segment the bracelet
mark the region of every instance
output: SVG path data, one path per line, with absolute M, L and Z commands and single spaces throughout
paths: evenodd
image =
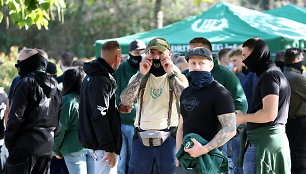
M 176 74 L 172 72 L 170 73 L 172 74 L 168 75 L 169 79 L 171 79 L 177 76 L 176 75 Z

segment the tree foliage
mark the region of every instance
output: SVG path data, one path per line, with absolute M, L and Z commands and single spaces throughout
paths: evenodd
M 94 44 L 96 40 L 114 38 L 151 30 L 156 28 L 155 21 L 155 6 L 156 0 L 150 0 L 146 1 L 140 0 L 67 0 L 65 6 L 65 22 L 57 20 L 48 23 L 48 31 L 44 27 L 40 30 L 36 27 L 31 27 L 26 31 L 24 26 L 21 30 L 13 24 L 7 30 L 4 22 L 0 23 L 0 50 L 8 53 L 11 46 L 15 45 L 20 47 L 39 48 L 47 51 L 50 57 L 57 59 L 65 52 L 72 52 L 78 57 L 91 57 L 95 55 L 95 51 Z M 164 26 L 183 19 L 192 15 L 198 14 L 206 10 L 222 0 L 213 0 L 213 2 L 208 2 L 204 0 L 160 0 L 161 4 L 160 9 L 163 13 L 163 24 Z M 249 8 L 255 8 L 258 10 L 263 10 L 262 5 L 253 5 L 258 4 L 267 3 L 268 0 L 253 0 L 248 2 L 247 0 L 228 0 L 228 2 L 238 5 L 242 5 Z M 53 16 L 55 19 L 62 18 L 62 9 L 60 13 L 54 13 Z M 46 11 L 52 20 L 51 9 L 56 10 L 54 6 Z M 10 18 L 10 22 L 13 23 L 12 18 Z M 17 3 L 21 0 L 15 0 Z M 294 0 L 289 0 L 293 3 Z M 36 1 L 42 2 L 41 0 Z
M 0 22 L 2 22 L 4 17 L 6 18 L 10 17 L 13 23 L 20 27 L 20 28 L 25 27 L 26 30 L 35 24 L 39 30 L 43 27 L 48 30 L 48 26 L 50 18 L 54 20 L 53 11 L 57 11 L 58 17 L 59 17 L 59 21 L 63 21 L 64 17 L 64 10 L 66 6 L 64 0 L 0 0 Z M 9 20 L 7 18 L 7 26 Z
M 0 87 L 4 87 L 4 90 L 8 93 L 10 85 L 11 85 L 12 81 L 18 74 L 16 67 L 15 69 L 15 64 L 17 59 L 18 53 L 18 47 L 14 46 L 10 48 L 10 51 L 8 55 L 7 55 L 3 52 L 0 53 L 0 59 L 3 63 L 0 68 Z

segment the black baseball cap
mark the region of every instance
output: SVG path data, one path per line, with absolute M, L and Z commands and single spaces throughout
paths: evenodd
M 129 51 L 142 50 L 146 49 L 146 45 L 143 41 L 139 40 L 135 40 L 131 42 L 129 46 Z
M 185 55 L 185 59 L 188 61 L 190 57 L 195 56 L 204 57 L 202 58 L 207 58 L 212 61 L 213 61 L 213 59 L 212 52 L 207 49 L 203 47 L 197 47 L 192 49 Z

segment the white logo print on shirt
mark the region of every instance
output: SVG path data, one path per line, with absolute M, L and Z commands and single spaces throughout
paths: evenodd
M 107 115 L 106 114 L 107 107 L 106 109 L 106 107 L 98 106 L 97 105 L 97 109 L 101 112 L 102 117 L 103 116 Z

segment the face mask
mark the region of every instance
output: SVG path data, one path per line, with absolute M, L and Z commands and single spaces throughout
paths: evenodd
M 45 71 L 47 66 L 47 60 L 41 56 L 41 55 L 37 53 L 30 57 L 16 64 L 15 65 L 18 71 L 18 74 L 21 76 L 25 76 L 31 72 L 37 70 L 41 70 Z
M 257 42 L 255 47 L 251 54 L 246 58 L 243 62 L 248 68 L 251 72 L 255 72 L 259 74 L 262 72 L 265 67 L 265 65 L 270 63 L 272 62 L 270 58 L 270 51 L 268 45 L 261 39 L 260 38 Z
M 128 60 L 132 67 L 136 68 L 134 69 L 139 69 L 139 65 L 142 60 L 142 56 L 134 56 L 130 54 L 128 55 L 130 56 Z
M 294 68 L 298 70 L 302 73 L 303 71 L 302 64 L 303 66 L 303 61 L 301 61 L 296 63 L 290 64 L 285 65 L 288 66 L 289 66 Z
M 231 63 L 229 63 L 229 66 L 228 64 L 226 68 L 230 69 L 229 70 L 233 69 L 233 64 Z
M 280 61 L 275 61 L 276 66 L 279 67 L 283 72 L 284 66 L 285 65 L 284 62 Z
M 151 72 L 154 76 L 158 77 L 164 75 L 166 73 L 162 65 L 161 64 L 160 59 L 153 59 L 152 65 L 150 69 L 150 74 Z
M 213 76 L 212 76 L 211 72 L 203 71 L 192 71 L 191 70 L 190 75 L 192 79 L 192 86 L 197 89 L 203 88 L 207 86 L 213 82 L 214 80 Z

